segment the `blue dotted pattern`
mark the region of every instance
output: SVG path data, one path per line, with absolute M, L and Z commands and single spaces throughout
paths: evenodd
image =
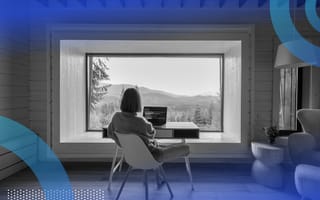
M 70 196 L 69 195 L 67 190 L 49 190 L 44 192 L 42 189 L 9 189 L 7 195 L 7 200 L 43 200 L 47 199 L 48 197 L 52 200 L 57 200 L 66 199 Z M 74 200 L 104 200 L 105 198 L 104 191 L 100 189 L 96 190 L 97 189 L 75 189 L 72 191 L 74 195 Z M 46 193 L 47 198 L 45 196 Z

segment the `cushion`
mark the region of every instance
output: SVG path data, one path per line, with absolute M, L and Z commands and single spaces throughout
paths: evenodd
M 320 197 L 319 187 L 320 181 L 320 168 L 315 166 L 302 164 L 296 167 L 295 174 L 295 182 L 296 188 L 298 192 L 302 197 L 307 198 L 314 200 L 318 200 Z
M 189 146 L 185 144 L 174 144 L 172 145 L 163 146 L 161 144 L 157 149 L 152 152 L 152 153 L 154 157 L 157 161 L 162 162 L 168 161 L 183 157 L 188 156 L 190 152 Z

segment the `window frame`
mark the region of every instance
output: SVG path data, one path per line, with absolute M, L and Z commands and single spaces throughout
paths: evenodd
M 201 130 L 200 128 L 200 132 L 207 133 L 211 132 L 216 133 L 224 132 L 224 78 L 225 62 L 224 53 L 211 53 L 213 54 L 205 53 L 92 53 L 86 52 L 85 55 L 85 65 L 86 63 L 85 70 L 86 70 L 85 77 L 86 81 L 85 86 L 85 94 L 86 94 L 85 98 L 86 98 L 85 102 L 86 108 L 85 107 L 86 115 L 86 132 L 93 132 L 102 131 L 102 128 L 101 130 L 97 130 L 89 129 L 90 112 L 90 108 L 89 104 L 90 102 L 89 98 L 90 98 L 89 92 L 90 88 L 90 78 L 89 73 L 90 75 L 91 70 L 89 66 L 89 58 L 94 56 L 101 57 L 103 56 L 108 57 L 108 56 L 113 57 L 219 57 L 220 59 L 220 85 L 221 107 L 221 115 L 220 113 L 221 121 L 220 130 Z

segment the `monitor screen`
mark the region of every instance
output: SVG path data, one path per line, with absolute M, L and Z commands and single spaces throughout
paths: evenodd
M 145 106 L 143 110 L 143 116 L 150 122 L 155 126 L 160 126 L 165 124 L 167 119 L 167 107 L 159 107 L 149 106 Z

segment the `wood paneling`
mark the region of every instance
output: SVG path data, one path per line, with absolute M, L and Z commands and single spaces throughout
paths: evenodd
M 48 105 L 47 96 L 47 84 L 48 80 L 47 73 L 47 64 L 48 66 L 47 57 L 48 52 L 47 49 L 47 42 L 46 25 L 39 23 L 35 24 L 30 20 L 30 56 L 30 68 L 28 73 L 30 81 L 29 82 L 29 89 L 30 93 L 29 104 L 29 111 L 30 129 L 32 130 L 45 141 L 47 141 L 47 114 L 47 103 Z M 43 157 L 38 159 L 44 159 Z
M 273 86 L 273 41 L 274 33 L 271 24 L 267 23 L 256 25 L 255 58 L 255 79 L 254 104 L 255 111 L 253 124 L 254 128 L 253 139 L 265 139 L 262 128 L 265 126 L 272 126 L 272 116 Z
M 26 164 L 23 162 L 20 162 L 16 163 L 17 164 L 11 166 L 11 167 L 6 168 L 2 170 L 0 170 L 0 180 L 7 178 L 9 176 L 18 172 L 26 167 Z
M 15 27 L 9 25 L 5 26 L 1 26 L 0 43 L 0 115 L 14 120 L 26 126 L 29 126 L 29 43 L 28 37 L 29 37 L 27 28 L 24 23 Z M 15 154 L 6 149 L 1 148 L 0 153 L 0 180 L 23 168 L 25 165 Z M 21 144 L 17 145 L 17 150 L 21 149 L 22 151 L 27 150 L 24 148 L 32 148 L 32 146 L 25 146 L 30 144 L 23 140 L 21 140 Z M 0 138 L 1 142 L 6 141 L 10 141 L 18 139 L 20 142 L 20 138 L 13 138 L 8 132 L 5 138 Z
M 5 154 L 1 156 L 0 169 L 0 171 L 13 166 L 21 161 L 19 157 L 14 154 L 15 153 L 10 152 L 10 153 Z M 27 152 L 26 157 L 35 157 L 35 151 L 36 145 L 32 146 L 28 146 L 24 148 L 22 148 L 18 151 L 23 151 Z
M 14 109 L 27 108 L 28 110 L 29 104 L 29 97 L 21 97 L 17 98 L 5 97 L 4 98 L 0 98 L 0 110 L 3 109 Z

